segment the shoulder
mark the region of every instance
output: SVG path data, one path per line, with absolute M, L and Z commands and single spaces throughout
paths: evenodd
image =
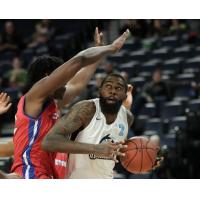
M 91 100 L 84 100 L 82 101 L 81 101 L 73 105 L 72 109 L 77 109 L 84 110 L 88 112 L 92 112 L 96 110 L 95 103 Z
M 132 113 L 131 114 L 130 110 L 126 109 L 127 118 L 129 129 L 133 123 L 134 119 L 134 117 Z
M 96 107 L 94 102 L 91 100 L 83 100 L 85 101 L 81 101 L 72 106 L 72 107 L 69 112 L 67 116 L 69 116 L 69 115 L 73 117 L 74 116 L 75 118 L 74 119 L 82 121 L 86 126 L 92 119 L 96 111 Z

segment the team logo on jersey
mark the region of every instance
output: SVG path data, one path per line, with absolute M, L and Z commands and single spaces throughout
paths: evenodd
M 110 134 L 108 134 L 102 138 L 99 143 L 101 144 L 102 143 L 110 142 L 114 143 L 114 138 L 111 137 Z M 93 160 L 98 159 L 108 160 L 112 160 L 114 158 L 104 157 L 100 157 L 93 154 L 89 154 L 89 158 Z
M 125 127 L 124 124 L 118 124 L 119 130 L 120 128 L 119 136 L 123 136 L 124 134 Z

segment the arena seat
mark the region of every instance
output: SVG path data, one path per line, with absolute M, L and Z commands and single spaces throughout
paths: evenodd
M 200 111 L 200 99 L 192 99 L 194 100 L 190 100 L 189 104 L 188 102 L 188 107 L 190 111 L 195 112 Z
M 163 131 L 163 124 L 160 118 L 152 118 L 147 120 L 145 130 L 148 131 L 155 131 L 159 133 L 159 135 L 162 135 Z
M 172 118 L 172 117 L 181 115 L 183 111 L 181 103 L 177 101 L 170 101 L 172 102 L 167 102 L 165 103 L 163 109 L 162 107 L 161 116 L 163 120 L 171 120 Z

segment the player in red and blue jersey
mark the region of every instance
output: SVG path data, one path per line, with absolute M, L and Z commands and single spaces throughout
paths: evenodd
M 92 76 L 97 67 L 97 62 L 106 55 L 114 53 L 122 47 L 128 36 L 129 32 L 127 31 L 110 45 L 95 47 L 87 49 L 79 53 L 71 59 L 63 64 L 61 60 L 55 57 L 45 56 L 41 56 L 31 64 L 28 74 L 28 84 L 25 93 L 21 98 L 18 105 L 18 110 L 16 115 L 16 119 L 14 139 L 14 160 L 12 168 L 12 171 L 16 176 L 26 178 L 61 178 L 63 175 L 63 168 L 59 171 L 55 169 L 59 166 L 62 166 L 62 160 L 61 165 L 55 165 L 56 157 L 56 153 L 52 153 L 44 152 L 41 148 L 41 141 L 56 121 L 59 115 L 54 100 L 56 99 L 60 100 L 63 99 L 64 104 L 68 103 L 76 96 L 80 93 Z M 96 36 L 100 39 L 100 34 L 96 30 Z M 65 85 L 68 81 L 68 83 L 65 89 Z

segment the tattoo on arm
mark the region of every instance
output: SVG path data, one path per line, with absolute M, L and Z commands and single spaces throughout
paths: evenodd
M 62 117 L 53 127 L 48 133 L 45 137 L 42 142 L 42 148 L 44 151 L 57 152 L 79 153 L 84 153 L 93 152 L 93 145 L 87 146 L 89 145 L 83 144 L 75 144 L 72 140 L 71 142 L 71 137 L 73 138 L 77 132 L 81 130 L 87 126 L 90 122 L 94 115 L 95 111 L 95 107 L 94 102 L 88 101 L 82 101 L 73 106 L 69 112 L 69 113 Z

